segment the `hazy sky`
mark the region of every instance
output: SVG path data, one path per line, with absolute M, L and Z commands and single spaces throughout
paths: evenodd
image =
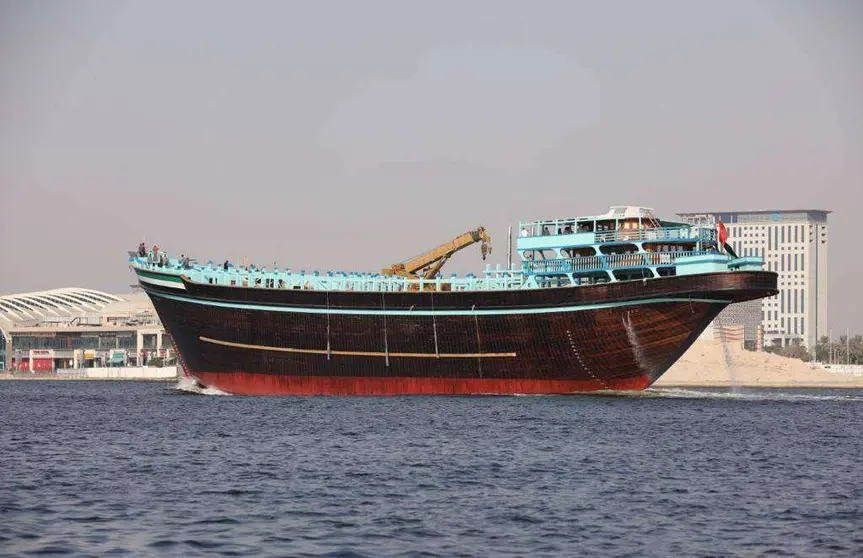
M 0 294 L 74 285 L 124 293 L 134 281 L 124 258 L 142 240 L 204 259 L 248 257 L 252 263 L 303 268 L 377 270 L 483 223 L 495 239 L 492 263 L 505 262 L 506 225 L 522 220 L 601 213 L 611 204 L 646 204 L 668 218 L 678 211 L 817 208 L 835 211 L 830 215 L 829 314 L 831 328 L 863 331 L 861 220 L 863 216 L 863 1 L 519 1 L 96 2 L 0 1 Z M 461 272 L 482 268 L 478 248 L 460 253 L 446 269 Z

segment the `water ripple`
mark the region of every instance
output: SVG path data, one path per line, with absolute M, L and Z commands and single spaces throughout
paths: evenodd
M 213 397 L 199 386 L 120 383 L 5 382 L 0 395 L 0 555 L 86 555 L 363 556 L 760 555 L 850 556 L 863 554 L 863 485 L 858 458 L 863 452 L 863 392 L 848 390 L 742 390 L 654 389 L 639 393 L 604 393 L 591 396 L 525 397 L 286 398 Z

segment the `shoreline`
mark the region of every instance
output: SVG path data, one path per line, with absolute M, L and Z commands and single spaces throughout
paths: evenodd
M 664 374 L 654 383 L 652 387 L 721 387 L 803 389 L 863 389 L 863 374 L 856 370 L 839 368 L 827 368 L 821 365 L 784 357 L 771 353 L 750 351 L 732 343 L 724 344 L 719 341 L 699 340 Z
M 775 389 L 863 389 L 863 370 L 856 368 L 829 368 L 769 353 L 749 351 L 730 343 L 726 345 L 718 341 L 699 340 L 668 370 L 650 387 L 654 388 Z M 0 381 L 114 381 L 175 382 L 184 377 L 176 366 L 159 368 L 153 367 L 99 368 L 80 369 L 61 373 L 0 373 Z
M 716 381 L 694 382 L 690 383 L 678 381 L 672 382 L 663 382 L 661 380 L 650 386 L 650 388 L 719 388 L 734 389 L 738 388 L 751 389 L 844 389 L 850 390 L 863 389 L 863 378 L 858 382 L 827 382 L 821 381 L 785 383 L 779 382 L 763 382 L 749 383 Z
M 86 381 L 101 382 L 114 381 L 127 382 L 131 381 L 140 382 L 162 382 L 164 383 L 175 382 L 180 378 L 153 378 L 141 377 L 121 378 L 115 377 L 111 378 L 85 377 L 57 377 L 35 376 L 31 377 L 14 375 L 0 374 L 0 381 L 57 381 L 61 382 L 74 381 Z

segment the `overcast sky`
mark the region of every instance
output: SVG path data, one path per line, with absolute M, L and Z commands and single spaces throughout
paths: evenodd
M 124 293 L 134 281 L 124 258 L 142 240 L 205 260 L 243 257 L 261 265 L 376 271 L 483 223 L 494 237 L 493 263 L 505 262 L 506 226 L 522 220 L 602 213 L 612 204 L 646 204 L 667 218 L 679 211 L 813 208 L 830 210 L 829 319 L 832 328 L 863 331 L 861 225 L 863 206 L 863 2 L 850 1 L 489 1 L 66 2 L 0 1 L 0 294 L 74 285 Z M 446 269 L 461 272 L 482 268 L 478 248 L 460 253 Z

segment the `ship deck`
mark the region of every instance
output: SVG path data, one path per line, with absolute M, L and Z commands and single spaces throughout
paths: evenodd
M 268 289 L 333 291 L 390 292 L 421 290 L 452 291 L 518 290 L 527 287 L 526 274 L 520 269 L 506 269 L 487 267 L 482 277 L 471 274 L 461 277 L 454 275 L 429 279 L 363 272 L 287 270 L 230 266 L 227 270 L 210 262 L 203 264 L 192 262 L 187 265 L 176 259 L 170 259 L 165 266 L 138 256 L 131 258 L 131 264 L 142 278 L 157 281 L 172 280 L 182 284 L 181 276 L 192 282 L 207 285 L 242 287 L 254 287 Z
M 675 265 L 688 259 L 710 256 L 714 262 L 718 258 L 731 269 L 759 262 L 750 262 L 751 257 L 734 259 L 714 251 L 675 251 L 629 254 L 614 254 L 531 262 L 525 262 L 523 267 L 509 269 L 487 266 L 480 277 L 471 273 L 461 277 L 454 275 L 431 279 L 363 272 L 331 271 L 324 272 L 300 270 L 229 266 L 227 269 L 210 261 L 205 264 L 192 261 L 185 264 L 177 259 L 168 259 L 164 264 L 145 257 L 130 256 L 130 263 L 142 280 L 151 282 L 174 282 L 181 286 L 183 276 L 190 282 L 207 285 L 290 290 L 382 292 L 421 291 L 492 291 L 543 288 L 568 285 L 568 280 L 559 273 L 628 269 L 660 264 Z

